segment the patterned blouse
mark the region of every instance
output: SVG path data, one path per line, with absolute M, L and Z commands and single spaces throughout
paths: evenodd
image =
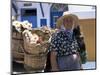
M 69 55 L 77 52 L 78 47 L 79 49 L 77 42 L 73 36 L 72 37 L 72 32 L 63 30 L 60 30 L 60 31 L 54 34 L 51 40 L 51 45 L 50 43 L 49 51 L 53 51 L 51 50 L 57 51 L 57 56 L 60 56 Z

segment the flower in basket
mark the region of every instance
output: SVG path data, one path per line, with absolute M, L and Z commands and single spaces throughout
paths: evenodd
M 38 35 L 34 33 L 33 35 L 32 33 L 32 37 L 31 40 L 32 38 L 31 43 L 35 43 L 35 44 L 41 41 Z
M 21 28 L 22 22 L 18 21 L 13 21 L 12 24 L 18 32 L 21 32 Z
M 25 29 L 32 30 L 32 23 L 30 23 L 26 20 L 22 22 L 22 27 Z
M 41 43 L 42 42 L 42 38 L 40 36 L 39 39 L 38 38 L 37 43 Z
M 51 31 L 51 29 L 47 26 L 42 26 L 41 30 L 46 33 L 50 33 Z
M 39 36 L 38 35 L 34 33 L 32 35 L 31 31 L 27 30 L 25 30 L 24 29 L 23 34 L 26 39 L 26 41 L 32 44 L 36 44 L 39 39 Z

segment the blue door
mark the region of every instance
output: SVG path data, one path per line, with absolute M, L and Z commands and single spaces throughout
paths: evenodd
M 28 20 L 31 24 L 32 22 L 32 28 L 36 28 L 37 26 L 37 14 L 36 9 L 22 9 L 21 12 L 21 21 Z
M 63 12 L 61 11 L 62 12 L 58 11 L 54 11 L 56 12 L 51 12 L 50 15 L 50 24 L 51 28 L 55 28 L 56 26 L 56 22 L 59 17 L 62 16 Z
M 36 28 L 37 26 L 37 17 L 35 16 L 22 16 L 21 19 L 21 21 L 28 20 L 31 24 L 32 22 L 32 28 Z

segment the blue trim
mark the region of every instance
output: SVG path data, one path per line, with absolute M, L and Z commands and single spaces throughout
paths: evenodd
M 50 24 L 51 28 L 55 28 L 56 26 L 55 24 L 54 26 L 54 21 L 57 21 L 52 19 L 54 19 L 54 16 L 58 16 L 58 19 L 61 15 L 62 17 L 63 11 L 58 11 L 60 12 L 57 11 L 55 12 L 51 12 L 50 15 Z

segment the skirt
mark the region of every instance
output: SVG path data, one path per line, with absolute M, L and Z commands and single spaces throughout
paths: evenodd
M 58 67 L 60 71 L 69 70 L 80 70 L 81 69 L 81 65 L 80 58 L 77 54 L 73 54 L 71 55 L 58 57 L 57 58 Z

